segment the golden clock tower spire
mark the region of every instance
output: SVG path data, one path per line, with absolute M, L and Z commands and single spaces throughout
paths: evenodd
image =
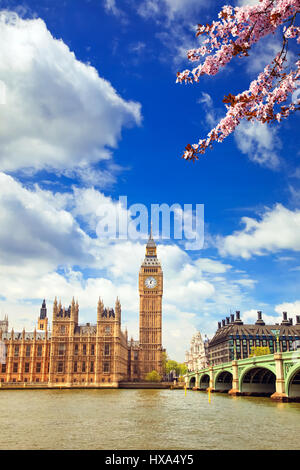
M 147 257 L 149 258 L 153 257 L 154 258 L 156 257 L 157 259 L 156 246 L 152 234 L 152 223 L 151 221 L 151 226 L 149 238 L 148 242 L 146 246 L 146 259 Z
M 162 375 L 162 306 L 163 284 L 163 274 L 160 262 L 157 257 L 156 245 L 152 235 L 152 224 L 148 242 L 146 246 L 146 253 L 145 258 L 141 266 L 139 274 L 140 315 L 139 322 L 139 341 L 141 354 L 140 371 L 143 380 L 149 371 L 155 370 Z

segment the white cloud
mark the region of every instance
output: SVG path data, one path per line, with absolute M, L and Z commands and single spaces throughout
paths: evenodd
M 299 178 L 300 180 L 300 167 L 297 167 L 294 172 L 294 173 L 290 175 L 295 178 Z
M 258 317 L 257 310 L 251 309 L 252 310 L 245 311 L 241 313 L 241 318 L 245 324 L 253 324 L 257 321 Z M 262 318 L 265 323 L 271 325 L 276 323 L 280 323 L 283 319 L 277 315 L 272 315 L 266 314 L 262 311 Z M 260 310 L 259 307 L 258 310 Z
M 139 9 L 138 7 L 138 12 L 142 17 L 147 18 L 155 17 L 161 13 L 160 10 L 158 0 L 146 0 L 140 4 Z
M 287 313 L 288 311 L 288 318 L 293 318 L 293 320 L 295 320 L 295 316 L 298 315 L 300 315 L 300 300 L 297 300 L 293 302 L 285 302 L 276 306 L 275 309 L 276 312 L 282 315 L 282 312 L 286 311 Z
M 279 168 L 280 160 L 275 150 L 280 146 L 280 141 L 276 135 L 276 131 L 269 126 L 258 122 L 254 122 L 242 121 L 235 131 L 234 136 L 238 147 L 242 153 L 247 155 L 249 159 L 257 163 L 262 166 L 264 166 L 274 170 Z
M 283 320 L 283 312 L 287 312 L 287 317 L 288 319 L 292 318 L 294 325 L 296 322 L 296 315 L 300 315 L 300 301 L 296 301 L 294 302 L 285 302 L 281 304 L 275 306 L 274 310 L 274 314 L 266 314 L 263 310 L 262 313 L 262 318 L 266 325 L 273 325 L 278 324 L 280 325 Z M 253 309 L 241 312 L 241 317 L 244 323 L 253 324 L 257 321 L 257 311 L 261 310 L 258 306 L 257 310 L 255 310 Z
M 117 16 L 121 13 L 120 12 L 119 8 L 117 8 L 115 0 L 105 0 L 104 3 L 105 10 L 108 12 L 110 12 L 115 15 Z
M 163 47 L 153 52 L 157 54 L 159 58 L 162 62 L 167 62 L 172 65 L 175 74 L 182 67 L 190 63 L 187 57 L 188 50 L 199 47 L 199 40 L 201 44 L 202 38 L 196 38 L 196 29 L 201 17 L 197 18 L 203 9 L 207 9 L 208 3 L 203 0 L 144 0 L 138 4 L 132 0 L 130 0 L 133 8 L 144 20 L 150 20 L 159 25 L 159 32 L 155 33 L 155 37 L 160 41 Z M 139 58 L 145 49 L 142 42 L 135 53 Z
M 257 73 L 263 71 L 267 64 L 270 64 L 280 50 L 282 46 L 282 41 L 276 39 L 267 37 L 267 38 L 260 40 L 257 44 L 253 46 L 249 56 L 247 59 L 247 69 L 248 73 Z
M 81 263 L 89 259 L 89 240 L 87 236 L 80 228 L 70 213 L 64 209 L 65 199 L 64 195 L 55 195 L 48 191 L 42 191 L 37 186 L 35 190 L 29 190 L 23 187 L 10 176 L 0 173 L 0 261 L 6 265 L 26 265 L 33 260 L 39 265 L 44 263 L 53 268 L 60 264 L 74 263 L 76 257 Z
M 97 238 L 95 234 L 98 207 L 106 203 L 112 210 L 120 204 L 93 188 L 86 189 L 74 188 L 68 193 L 55 193 L 43 190 L 37 185 L 27 189 L 10 176 L 0 173 L 0 300 L 0 312 L 9 314 L 10 325 L 19 330 L 23 328 L 32 329 L 36 321 L 41 300 L 46 297 L 50 320 L 53 299 L 57 295 L 67 307 L 74 295 L 79 301 L 81 310 L 80 321 L 96 322 L 97 299 L 101 295 L 105 304 L 113 306 L 117 295 L 121 298 L 123 313 L 123 327 L 128 326 L 129 334 L 138 339 L 138 317 L 139 307 L 138 284 L 138 272 L 145 253 L 145 243 L 128 240 L 118 241 Z M 240 276 L 235 280 L 236 275 L 231 266 L 215 259 L 200 257 L 194 259 L 178 246 L 171 243 L 158 244 L 158 255 L 161 261 L 164 274 L 163 320 L 164 344 L 171 356 L 183 360 L 188 341 L 196 328 L 210 335 L 216 330 L 212 318 L 234 308 L 239 308 L 246 300 L 248 286 L 241 285 Z M 182 341 L 178 342 L 176 334 L 182 331 Z
M 292 185 L 289 185 L 289 189 L 291 197 L 291 202 L 295 205 L 299 206 L 300 202 L 300 188 L 296 188 Z
M 204 108 L 205 112 L 204 114 L 205 116 L 205 120 L 206 122 L 211 128 L 216 126 L 219 120 L 219 118 L 217 118 L 217 114 L 215 109 L 214 108 L 213 101 L 211 97 L 208 93 L 204 92 L 202 92 L 202 96 L 197 101 L 197 103 L 202 104 Z
M 241 285 L 242 286 L 249 288 L 254 288 L 256 283 L 257 283 L 257 280 L 255 280 L 247 278 L 242 278 L 244 279 L 239 279 L 235 281 L 236 283 Z
M 295 317 L 300 314 L 300 301 L 293 302 L 285 302 L 281 304 L 275 306 L 274 310 L 274 314 L 267 314 L 262 310 L 262 318 L 266 325 L 270 325 L 281 324 L 283 317 L 282 313 L 287 311 L 287 317 L 292 318 L 295 324 L 296 319 Z M 253 309 L 241 312 L 241 318 L 245 324 L 254 324 L 257 320 L 258 316 L 256 311 L 261 309 L 258 305 L 257 310 Z
M 238 0 L 238 3 L 237 1 L 238 6 L 248 6 L 246 5 L 252 6 L 257 5 L 259 4 L 259 0 Z
M 197 103 L 198 102 L 200 104 L 205 104 L 209 109 L 213 107 L 213 101 L 211 97 L 208 93 L 204 92 L 202 92 L 202 97 L 198 99 Z
M 279 257 L 275 258 L 275 261 L 281 262 L 285 262 L 294 261 L 295 259 L 295 257 L 291 256 L 277 256 Z
M 171 21 L 177 17 L 185 18 L 189 18 L 193 17 L 193 14 L 199 12 L 199 8 L 207 7 L 207 2 L 200 0 L 144 0 L 140 5 L 138 9 L 138 13 L 142 16 L 146 18 L 151 18 L 164 15 Z
M 280 32 L 277 32 L 275 35 L 267 36 L 259 40 L 256 44 L 252 45 L 248 58 L 244 61 L 248 75 L 251 77 L 253 76 L 257 76 L 257 74 L 262 72 L 267 65 L 272 63 L 277 54 L 281 51 L 282 47 L 282 36 Z M 295 54 L 290 50 L 288 50 L 285 65 L 288 67 L 295 64 L 296 60 Z
M 276 130 L 267 125 L 262 124 L 258 122 L 254 122 L 242 121 L 236 129 L 234 134 L 235 140 L 240 151 L 248 156 L 250 160 L 255 162 L 262 166 L 275 170 L 280 166 L 280 160 L 276 150 L 282 145 L 276 134 Z M 203 106 L 204 110 L 204 118 L 206 123 L 211 127 L 215 127 L 221 118 L 221 110 L 214 108 L 213 101 L 210 95 L 203 91 L 197 102 Z
M 218 274 L 219 273 L 224 273 L 231 269 L 231 266 L 223 263 L 217 260 L 215 260 L 207 258 L 199 258 L 199 259 L 195 261 L 195 265 L 200 268 L 201 272 L 208 273 Z
M 187 57 L 187 52 L 191 49 L 199 47 L 199 39 L 195 37 L 195 31 L 190 28 L 187 31 L 185 24 L 181 22 L 173 22 L 169 28 L 165 31 L 160 32 L 155 35 L 161 42 L 163 46 L 163 49 L 160 54 L 160 60 L 164 62 L 168 62 L 172 64 L 174 70 L 174 74 L 178 73 L 178 68 L 185 67 L 190 63 Z M 169 27 L 167 23 L 165 27 Z
M 81 167 L 77 167 L 73 169 L 67 169 L 56 171 L 56 174 L 60 176 L 63 175 L 71 179 L 76 180 L 78 179 L 82 185 L 87 187 L 91 186 L 95 186 L 99 187 L 103 189 L 112 185 L 117 181 L 116 177 L 117 173 L 121 171 L 121 168 L 116 165 L 112 165 L 108 164 L 106 169 L 97 169 L 92 165 Z M 24 170 L 23 173 L 27 173 Z
M 127 25 L 129 21 L 128 20 L 127 16 L 124 11 L 119 8 L 119 6 L 117 6 L 116 0 L 104 0 L 104 5 L 105 11 L 109 14 L 111 14 L 118 18 L 123 24 Z
M 145 42 L 139 41 L 138 42 L 130 44 L 129 48 L 130 52 L 137 54 L 137 55 L 142 54 L 144 53 L 146 46 Z
M 169 10 L 169 14 L 172 18 L 173 17 L 178 14 L 181 15 L 186 15 L 189 10 L 191 14 L 194 10 L 198 10 L 200 6 L 202 7 L 207 5 L 205 1 L 201 0 L 164 0 Z
M 245 226 L 243 230 L 237 231 L 231 235 L 218 239 L 219 252 L 224 256 L 237 256 L 248 259 L 255 255 L 261 256 L 269 253 L 273 253 L 286 250 L 300 251 L 300 210 L 290 210 L 278 203 L 273 209 L 268 209 L 261 215 L 261 219 L 257 220 L 253 218 L 244 217 L 240 220 Z
M 95 162 L 111 159 L 111 149 L 116 147 L 123 127 L 141 122 L 140 104 L 132 101 L 127 101 L 122 98 L 108 81 L 100 77 L 96 69 L 77 60 L 75 55 L 63 41 L 54 38 L 48 30 L 43 20 L 39 19 L 24 20 L 19 18 L 13 20 L 6 15 L 6 21 L 0 21 L 0 40 L 5 46 L 0 49 L 0 78 L 6 87 L 6 104 L 0 107 L 0 142 L 1 146 L 0 169 L 11 171 L 28 168 L 34 171 L 44 168 L 59 171 L 78 170 L 87 176 L 87 168 Z

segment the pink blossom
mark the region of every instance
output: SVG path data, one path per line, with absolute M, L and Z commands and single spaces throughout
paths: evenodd
M 235 96 L 230 94 L 223 99 L 227 110 L 225 117 L 209 133 L 207 139 L 202 139 L 196 144 L 187 146 L 182 158 L 189 159 L 198 158 L 196 154 L 203 154 L 213 141 L 221 142 L 233 132 L 242 119 L 255 120 L 265 123 L 276 121 L 280 122 L 282 118 L 299 109 L 300 101 L 293 103 L 282 105 L 297 88 L 297 81 L 300 75 L 300 61 L 296 62 L 293 69 L 286 73 L 286 60 L 287 44 L 289 40 L 296 39 L 300 43 L 300 28 L 293 25 L 296 15 L 300 10 L 300 0 L 260 0 L 257 5 L 248 5 L 234 8 L 226 4 L 218 14 L 219 21 L 215 21 L 210 25 L 198 25 L 197 36 L 207 35 L 200 48 L 188 51 L 188 57 L 192 62 L 199 61 L 201 57 L 205 57 L 204 61 L 191 70 L 186 70 L 177 74 L 177 82 L 193 83 L 198 82 L 201 75 L 215 75 L 236 56 L 243 57 L 249 55 L 252 46 L 264 37 L 275 32 L 282 24 L 288 24 L 283 27 L 283 46 L 274 59 L 250 84 L 249 89 Z

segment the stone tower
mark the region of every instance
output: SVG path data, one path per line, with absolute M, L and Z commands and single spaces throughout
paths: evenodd
M 0 330 L 4 333 L 8 333 L 8 317 L 9 316 L 5 315 L 3 320 L 0 321 Z
M 48 323 L 47 312 L 46 302 L 44 298 L 40 311 L 40 315 L 38 319 L 38 324 L 37 329 L 40 331 L 46 331 L 47 333 L 47 327 Z
M 163 274 L 160 262 L 157 257 L 156 246 L 152 236 L 152 228 L 146 248 L 146 255 L 140 269 L 139 276 L 140 311 L 139 322 L 139 334 L 140 356 L 140 367 L 141 379 L 144 379 L 147 373 L 155 370 L 162 375 L 162 306 L 163 284 Z
M 121 331 L 121 304 L 118 298 L 116 300 L 115 309 L 107 307 L 105 308 L 101 299 L 99 297 L 97 312 L 97 325 L 96 348 L 96 355 L 97 359 L 96 366 L 96 382 L 105 381 L 109 376 L 109 382 L 111 386 L 118 386 L 118 382 L 123 378 L 123 368 L 127 373 L 127 362 L 124 368 L 122 363 L 123 360 L 120 347 Z M 127 349 L 126 352 L 128 356 Z

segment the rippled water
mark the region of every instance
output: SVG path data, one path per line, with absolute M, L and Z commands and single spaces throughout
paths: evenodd
M 149 449 L 300 449 L 300 403 L 274 403 L 269 398 L 238 397 L 234 398 L 221 394 L 213 394 L 209 404 L 207 393 L 188 391 L 185 397 L 184 390 L 36 390 L 16 391 L 0 391 L 0 449 Z

